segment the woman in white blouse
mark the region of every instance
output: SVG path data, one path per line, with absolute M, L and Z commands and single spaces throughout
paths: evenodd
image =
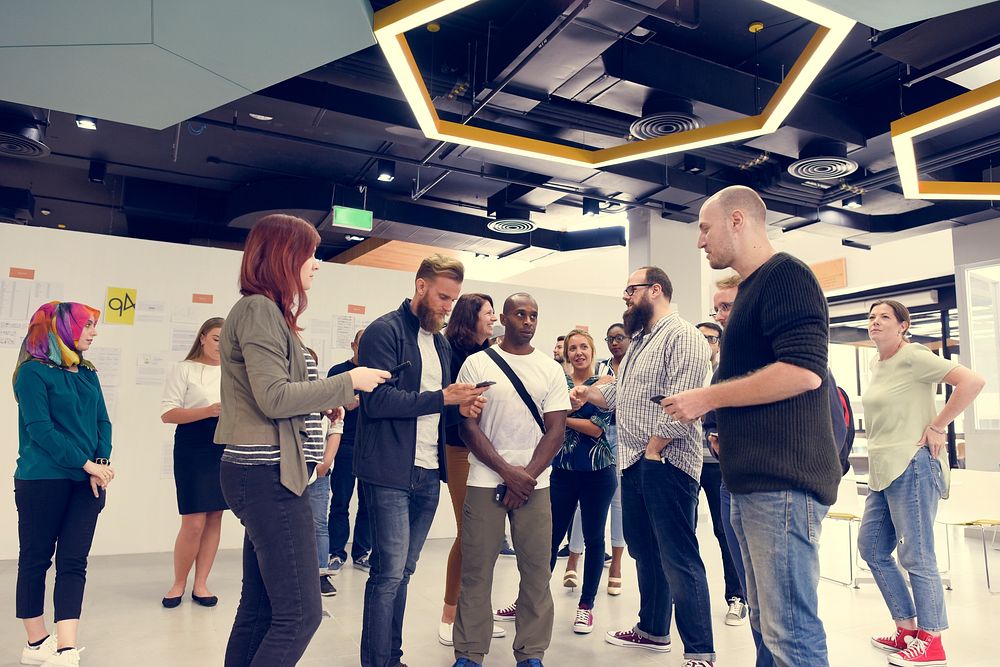
M 202 326 L 187 357 L 171 369 L 166 379 L 161 407 L 161 421 L 176 424 L 173 457 L 174 477 L 181 523 L 174 550 L 174 583 L 162 600 L 163 607 L 176 608 L 181 602 L 192 565 L 196 568 L 191 599 L 202 606 L 214 606 L 219 600 L 207 589 L 207 580 L 218 549 L 223 511 L 228 508 L 220 487 L 219 464 L 224 448 L 212 442 L 220 411 L 220 390 L 221 374 L 219 344 L 223 318 L 208 319 Z

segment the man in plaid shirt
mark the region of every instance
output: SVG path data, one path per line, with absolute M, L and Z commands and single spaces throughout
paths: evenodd
M 703 336 L 693 325 L 671 310 L 672 284 L 662 268 L 644 266 L 632 273 L 624 290 L 626 331 L 632 340 L 614 384 L 575 388 L 571 395 L 574 409 L 586 402 L 615 411 L 618 428 L 618 462 L 621 474 L 624 534 L 630 553 L 636 561 L 640 596 L 639 622 L 631 629 L 608 633 L 605 640 L 612 644 L 661 652 L 670 651 L 669 627 L 672 607 L 676 603 L 677 627 L 684 645 L 684 667 L 714 667 L 715 659 L 707 578 L 694 531 L 702 461 L 702 438 L 700 422 L 683 423 L 670 417 L 652 399 L 703 386 L 710 372 L 710 350 Z

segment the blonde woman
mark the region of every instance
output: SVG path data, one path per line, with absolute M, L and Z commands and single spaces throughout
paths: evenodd
M 593 609 L 604 566 L 605 528 L 611 503 L 617 484 L 614 451 L 606 436 L 611 422 L 611 414 L 588 403 L 567 417 L 564 443 L 552 463 L 550 495 L 552 507 L 552 551 L 550 567 L 554 569 L 561 540 L 566 533 L 578 503 L 585 546 L 583 586 L 572 630 L 578 634 L 589 634 L 593 628 Z M 587 331 L 574 329 L 564 339 L 564 359 L 572 369 L 572 375 L 567 375 L 568 388 L 593 385 L 601 379 L 595 374 L 594 341 Z M 575 586 L 575 571 L 572 582 Z
M 195 572 L 191 598 L 195 603 L 208 607 L 216 606 L 218 599 L 208 589 L 207 582 L 219 545 L 223 511 L 228 508 L 222 493 L 219 476 L 220 459 L 224 449 L 213 442 L 220 411 L 220 388 L 221 374 L 219 342 L 224 319 L 216 316 L 203 323 L 187 356 L 170 370 L 165 382 L 161 404 L 161 421 L 168 424 L 176 424 L 173 454 L 173 470 L 181 525 L 174 546 L 174 583 L 161 602 L 166 609 L 180 606 L 192 565 Z

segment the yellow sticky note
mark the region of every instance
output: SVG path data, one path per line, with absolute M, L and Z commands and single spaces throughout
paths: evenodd
M 115 287 L 108 287 L 104 305 L 105 317 L 105 323 L 116 324 L 133 325 L 135 317 L 136 295 L 137 293 L 135 289 Z

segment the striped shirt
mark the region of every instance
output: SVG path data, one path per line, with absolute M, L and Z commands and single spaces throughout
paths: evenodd
M 710 350 L 702 334 L 691 324 L 674 312 L 659 319 L 648 333 L 638 332 L 632 336 L 632 342 L 621 363 L 616 383 L 603 385 L 598 388 L 616 414 L 618 445 L 617 457 L 620 471 L 629 468 L 641 459 L 651 438 L 658 435 L 668 441 L 660 456 L 698 482 L 702 465 L 702 431 L 700 419 L 688 425 L 675 420 L 649 399 L 657 395 L 670 396 L 680 392 L 704 386 L 710 366 Z
M 308 438 L 303 442 L 304 458 L 306 465 L 322 463 L 325 447 L 323 416 L 316 411 L 308 415 L 305 420 L 305 430 Z M 308 381 L 314 381 L 319 379 L 317 362 L 307 350 L 303 349 L 306 363 Z
M 226 445 L 222 458 L 223 462 L 241 465 L 278 465 L 280 461 L 280 446 L 276 444 L 246 445 Z M 315 465 L 322 462 L 324 450 L 323 423 L 321 413 L 312 413 L 306 417 L 305 424 L 307 438 L 303 445 L 305 461 L 307 465 L 311 464 Z M 316 360 L 303 347 L 303 354 L 306 362 L 308 378 L 311 382 L 318 379 L 318 370 Z

